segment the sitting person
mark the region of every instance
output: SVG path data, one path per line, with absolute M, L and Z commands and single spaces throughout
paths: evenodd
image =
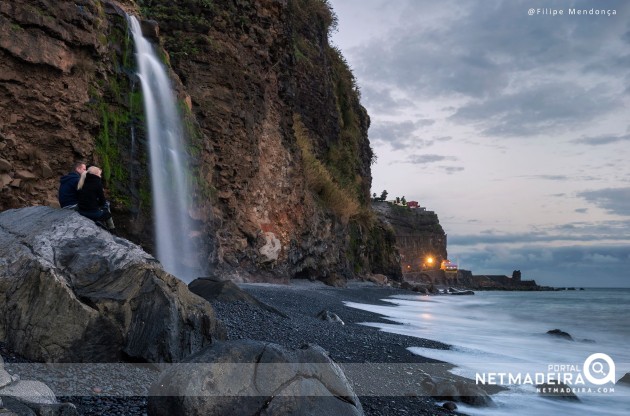
M 82 173 L 86 171 L 86 165 L 82 162 L 76 162 L 73 167 L 73 170 L 60 178 L 60 184 L 58 194 L 58 198 L 61 208 L 72 209 L 76 209 L 78 201 L 77 198 L 78 194 L 77 187 L 79 181 Z
M 78 194 L 78 212 L 84 216 L 98 222 L 106 222 L 107 228 L 111 230 L 115 228 L 109 209 L 109 204 L 105 198 L 101 177 L 102 170 L 95 166 L 90 166 L 81 176 L 77 186 Z

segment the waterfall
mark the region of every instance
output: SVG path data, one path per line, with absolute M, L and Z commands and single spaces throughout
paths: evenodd
M 200 275 L 199 261 L 190 238 L 192 227 L 187 208 L 191 202 L 188 179 L 189 171 L 187 154 L 184 149 L 184 137 L 180 115 L 177 109 L 175 95 L 165 67 L 157 55 L 151 43 L 143 37 L 139 22 L 133 15 L 128 18 L 134 40 L 138 73 L 142 89 L 146 122 L 147 141 L 149 149 L 153 204 L 155 238 L 157 249 L 157 257 L 166 271 L 187 282 Z

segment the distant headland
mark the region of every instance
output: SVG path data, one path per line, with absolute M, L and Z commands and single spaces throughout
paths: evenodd
M 538 285 L 535 280 L 522 280 L 521 270 L 514 270 L 511 276 L 503 275 L 474 274 L 469 270 L 460 269 L 457 264 L 448 260 L 447 243 L 447 235 L 440 224 L 436 213 L 428 210 L 415 201 L 406 201 L 404 197 L 391 200 L 375 197 L 372 201 L 372 207 L 379 219 L 395 236 L 395 245 L 400 261 L 400 281 L 395 285 L 421 291 L 434 292 L 447 287 L 469 290 L 495 290 L 528 291 L 555 290 L 551 287 Z

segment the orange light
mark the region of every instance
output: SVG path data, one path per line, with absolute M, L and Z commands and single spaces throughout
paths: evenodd
M 434 260 L 432 257 L 427 257 L 426 262 L 429 264 L 433 264 Z

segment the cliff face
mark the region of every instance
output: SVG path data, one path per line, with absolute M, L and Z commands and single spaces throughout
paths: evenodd
M 233 278 L 269 275 L 284 277 L 333 277 L 337 273 L 350 277 L 352 273 L 346 254 L 349 217 L 355 216 L 369 193 L 371 152 L 367 138 L 368 117 L 353 88 L 351 75 L 337 52 L 330 48 L 327 38 L 332 16 L 325 2 L 313 0 L 282 1 L 264 0 L 203 3 L 185 1 L 165 2 L 155 1 L 143 9 L 147 17 L 158 20 L 164 48 L 169 52 L 171 64 L 191 99 L 191 111 L 197 123 L 200 146 L 197 159 L 200 179 L 198 201 L 202 218 L 212 218 L 202 233 L 208 237 L 209 254 L 216 272 Z M 345 195 L 344 206 L 334 207 L 329 191 Z M 349 172 L 339 171 L 338 166 L 349 167 Z
M 394 205 L 386 202 L 373 202 L 372 206 L 379 219 L 391 227 L 395 236 L 395 246 L 400 254 L 400 266 L 403 277 L 412 279 L 421 277 L 423 271 L 439 269 L 442 260 L 447 259 L 447 238 L 439 222 L 438 216 L 434 212 Z M 430 256 L 434 260 L 431 265 L 427 260 Z
M 19 0 L 11 2 L 0 2 L 0 161 L 0 210 L 35 205 L 57 206 L 58 177 L 71 170 L 73 162 L 79 160 L 102 167 L 117 219 L 121 219 L 127 235 L 151 249 L 150 207 L 145 196 L 143 211 L 137 184 L 142 183 L 145 190 L 148 186 L 146 171 L 140 163 L 144 158 L 132 153 L 130 128 L 142 110 L 138 92 L 133 95 L 129 76 L 130 46 L 128 40 L 125 13 L 115 2 L 34 0 Z
M 107 24 L 102 8 L 89 1 L 77 2 L 62 2 L 44 0 L 36 2 L 21 1 L 0 3 L 0 109 L 0 183 L 2 190 L 0 194 L 0 210 L 32 204 L 46 204 L 56 200 L 57 176 L 67 171 L 76 157 L 85 157 L 94 151 L 93 134 L 99 129 L 98 115 L 88 110 L 90 85 L 97 72 L 104 75 L 108 66 L 105 47 L 98 36 L 107 32 Z
M 134 73 L 133 55 L 123 10 L 157 22 L 144 25 L 170 65 L 184 117 L 193 164 L 191 175 L 196 209 L 189 212 L 197 227 L 194 235 L 212 273 L 235 279 L 308 277 L 334 280 L 373 271 L 386 272 L 396 260 L 385 232 L 381 232 L 369 210 L 370 166 L 373 156 L 367 137 L 369 118 L 359 102 L 355 81 L 340 53 L 328 45 L 328 32 L 335 19 L 324 0 L 207 1 L 203 0 L 87 1 L 18 0 L 0 5 L 0 210 L 36 204 L 55 205 L 58 177 L 67 172 L 77 158 L 103 167 L 109 196 L 114 202 L 114 215 L 122 234 L 152 251 L 150 195 L 140 95 Z M 389 247 L 384 255 L 373 252 L 383 246 Z

